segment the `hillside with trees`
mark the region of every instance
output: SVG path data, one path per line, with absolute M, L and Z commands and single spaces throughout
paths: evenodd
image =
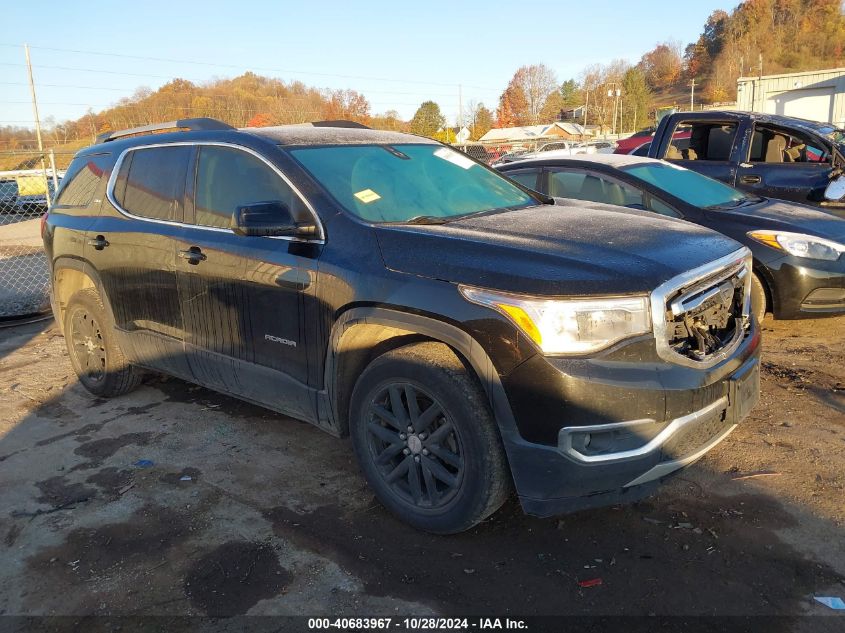
M 553 69 L 541 62 L 517 68 L 492 110 L 475 100 L 464 105 L 462 121 L 475 141 L 491 128 L 549 123 L 559 118 L 563 110 L 586 106 L 586 117 L 582 112 L 577 122 L 600 126 L 606 132 L 615 129 L 628 132 L 653 124 L 655 107 L 689 104 L 690 81 L 696 80 L 696 103 L 734 102 L 737 77 L 749 75 L 764 74 L 845 67 L 845 17 L 841 0 L 745 0 L 730 12 L 716 11 L 710 15 L 696 41 L 686 45 L 670 39 L 659 43 L 635 62 L 621 59 L 586 67 L 578 76 L 561 82 Z M 133 95 L 100 112 L 89 111 L 74 121 L 56 122 L 48 118 L 44 126 L 47 146 L 71 151 L 90 143 L 98 133 L 182 118 L 213 117 L 236 126 L 264 126 L 332 119 L 350 119 L 381 129 L 415 132 L 449 141 L 454 138 L 453 121 L 447 121 L 436 101 L 424 100 L 410 121 L 403 120 L 395 110 L 374 114 L 366 97 L 354 89 L 322 90 L 297 81 L 288 82 L 248 72 L 238 77 L 195 83 L 177 77 L 155 91 L 140 87 Z M 5 168 L 26 166 L 36 145 L 30 127 L 0 127 L 0 149 L 9 155 L 2 161 Z M 28 158 L 16 159 L 17 152 L 30 153 Z

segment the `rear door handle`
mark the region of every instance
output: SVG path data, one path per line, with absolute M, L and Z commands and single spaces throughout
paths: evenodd
M 196 265 L 202 261 L 206 261 L 207 257 L 199 247 L 193 246 L 186 250 L 180 250 L 178 254 L 180 258 L 188 260 L 188 263 L 192 265 Z
M 105 238 L 103 235 L 97 235 L 96 238 L 88 239 L 87 244 L 97 250 L 102 250 L 109 246 L 109 242 Z
M 757 184 L 761 182 L 761 177 L 757 175 L 745 175 L 740 177 L 740 182 L 744 184 Z

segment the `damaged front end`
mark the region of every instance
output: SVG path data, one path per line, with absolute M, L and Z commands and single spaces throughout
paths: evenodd
M 666 360 L 679 364 L 696 367 L 712 366 L 731 353 L 742 339 L 749 323 L 751 256 L 747 248 L 727 257 L 685 274 L 662 285 L 652 294 L 652 306 L 658 354 Z

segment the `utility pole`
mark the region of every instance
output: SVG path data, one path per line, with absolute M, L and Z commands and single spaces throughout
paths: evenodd
M 463 111 L 462 90 L 462 86 L 460 83 L 458 86 L 459 109 L 458 107 L 458 121 L 456 137 L 455 141 L 457 142 L 457 136 L 460 132 L 463 127 Z M 447 137 L 448 140 L 448 134 Z
M 585 102 L 583 119 L 583 123 L 585 130 L 584 130 L 586 133 L 587 119 L 587 115 L 589 100 L 589 90 L 585 88 L 585 96 L 586 94 Z
M 37 140 L 45 189 L 45 198 L 49 210 L 51 203 L 49 188 L 47 182 L 47 173 L 39 114 L 37 104 L 35 88 L 31 63 L 29 48 L 27 44 L 24 45 L 26 64 L 27 68 L 34 114 Z
M 691 89 L 690 96 L 690 111 L 694 111 L 694 100 L 695 82 L 695 78 L 693 78 L 690 85 Z
M 760 52 L 758 58 L 758 82 L 759 90 L 760 108 L 758 111 L 762 112 L 764 105 L 764 93 L 762 89 L 763 65 L 763 59 L 762 52 Z

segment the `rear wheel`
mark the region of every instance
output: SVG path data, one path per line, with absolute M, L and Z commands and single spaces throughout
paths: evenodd
M 388 352 L 371 363 L 356 383 L 350 407 L 350 422 L 353 447 L 364 474 L 379 500 L 398 517 L 417 528 L 436 533 L 453 533 L 468 529 L 497 510 L 507 498 L 510 483 L 505 456 L 498 431 L 481 388 L 449 348 L 439 343 L 418 343 Z
M 757 273 L 752 273 L 751 280 L 751 309 L 758 323 L 762 323 L 767 310 L 767 298 L 765 288 Z
M 130 391 L 138 386 L 143 374 L 141 370 L 129 364 L 114 340 L 110 320 L 99 296 L 94 289 L 88 288 L 75 293 L 69 301 L 64 320 L 64 333 L 71 363 L 82 385 L 89 391 L 98 396 L 109 397 L 121 395 Z

